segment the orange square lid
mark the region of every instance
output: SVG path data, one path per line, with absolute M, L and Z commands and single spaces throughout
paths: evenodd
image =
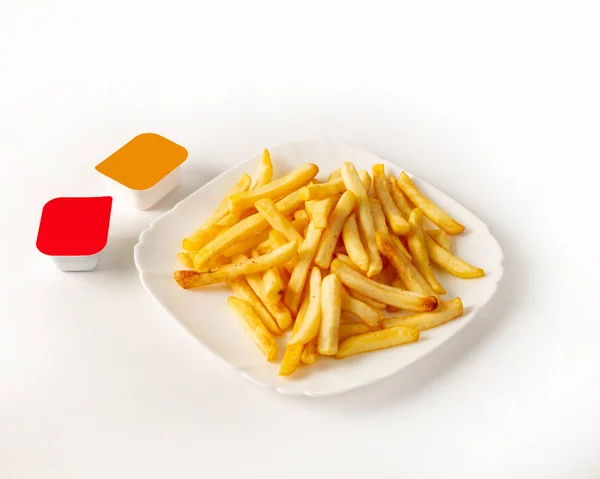
M 153 186 L 180 165 L 187 159 L 188 153 L 185 148 L 157 134 L 151 133 L 145 133 L 137 136 L 96 166 L 96 170 L 110 178 L 133 190 L 144 190 Z
M 49 256 L 84 256 L 96 254 L 102 250 L 107 244 L 112 202 L 112 196 L 104 197 L 62 197 L 53 199 L 47 202 L 42 211 L 37 240 L 36 244 L 39 251 Z

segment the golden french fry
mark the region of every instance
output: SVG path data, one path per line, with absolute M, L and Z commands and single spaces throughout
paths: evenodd
M 245 277 L 246 281 L 268 311 L 275 319 L 280 329 L 284 332 L 292 323 L 292 315 L 289 309 L 280 301 L 272 301 L 266 296 L 262 276 L 258 273 L 246 274 Z M 246 255 L 239 254 L 233 257 L 234 262 L 242 262 L 248 259 Z M 253 251 L 253 257 L 255 257 L 256 252 Z
M 334 274 L 329 274 L 323 279 L 321 287 L 321 324 L 318 339 L 318 353 L 322 355 L 333 355 L 337 353 L 339 340 L 338 335 L 340 321 L 342 302 L 342 286 L 338 277 Z
M 260 232 L 254 236 L 244 239 L 238 243 L 233 245 L 223 252 L 223 256 L 230 258 L 238 254 L 246 253 L 259 246 L 259 245 L 268 240 L 269 231 L 265 230 Z M 208 269 L 207 265 L 210 264 L 212 258 L 216 257 L 213 256 L 199 268 L 195 269 Z M 220 254 L 215 255 L 219 256 Z
M 294 220 L 301 221 L 306 221 L 307 223 L 310 221 L 310 217 L 308 215 L 306 210 L 305 209 L 301 209 L 294 212 Z
M 391 317 L 385 319 L 382 324 L 384 328 L 388 328 L 400 326 L 409 327 L 420 331 L 433 328 L 462 316 L 463 312 L 463 305 L 461 299 L 458 297 L 442 303 L 435 311 L 415 314 L 407 316 Z
M 311 221 L 305 238 L 298 251 L 298 259 L 290 277 L 289 282 L 284 297 L 284 301 L 293 313 L 297 312 L 299 307 L 309 270 L 322 234 L 322 230 L 317 229 L 313 221 Z
M 485 276 L 485 273 L 483 269 L 473 266 L 449 252 L 436 243 L 429 235 L 425 235 L 425 241 L 428 253 L 431 260 L 449 273 L 460 278 L 470 279 Z
M 317 360 L 319 355 L 317 348 L 318 348 L 317 344 L 318 342 L 316 337 L 308 343 L 303 346 L 303 350 L 301 356 L 301 361 L 305 364 L 310 365 L 314 364 Z
M 280 274 L 279 267 L 273 267 L 266 270 L 263 274 L 263 285 L 266 297 L 270 300 L 276 302 L 280 301 L 283 293 L 284 288 L 283 281 Z
M 228 206 L 228 199 L 230 195 L 247 191 L 250 186 L 251 180 L 248 174 L 244 173 L 237 182 L 231 189 L 215 210 L 198 230 L 183 240 L 182 245 L 183 249 L 190 251 L 195 251 L 199 250 L 212 240 L 222 229 L 214 225 L 229 213 Z
M 395 235 L 407 235 L 410 230 L 410 226 L 398 208 L 391 195 L 383 164 L 375 164 L 372 168 L 373 180 L 375 193 L 377 198 L 380 202 L 388 224 Z
M 429 311 L 433 310 L 437 307 L 438 301 L 437 297 L 433 296 L 427 296 L 391 287 L 377 282 L 364 276 L 359 272 L 348 266 L 338 259 L 335 259 L 331 264 L 331 272 L 337 274 L 344 285 L 348 287 L 359 291 L 369 297 L 389 305 L 394 306 L 412 311 Z
M 283 177 L 249 191 L 233 194 L 229 196 L 229 211 L 233 213 L 243 211 L 253 206 L 259 200 L 263 198 L 269 198 L 273 200 L 282 196 L 291 194 L 307 183 L 318 174 L 319 169 L 315 164 L 307 163 L 306 164 Z
M 237 317 L 244 329 L 261 350 L 269 362 L 274 360 L 277 352 L 277 347 L 274 340 L 250 305 L 237 297 L 232 296 L 228 298 L 228 304 L 230 309 Z
M 369 257 L 369 269 L 366 276 L 371 277 L 379 273 L 383 267 L 380 255 L 375 242 L 375 228 L 367 194 L 367 190 L 361 181 L 353 164 L 346 161 L 342 167 L 342 177 L 346 186 L 347 190 L 352 192 L 356 197 L 358 208 L 358 221 L 361 239 Z
M 375 227 L 376 232 L 388 235 L 390 239 L 396 246 L 408 259 L 412 261 L 412 257 L 398 237 L 390 233 L 386 223 L 384 212 L 380 202 L 376 199 L 370 199 L 370 205 Z
M 243 212 L 230 213 L 216 223 L 216 226 L 224 227 L 228 227 L 232 226 L 236 224 L 240 221 L 256 213 L 256 208 L 251 208 Z
M 368 325 L 362 322 L 354 322 L 348 323 L 340 324 L 339 333 L 339 343 L 350 337 L 367 333 L 372 331 L 371 330 Z
M 402 172 L 397 181 L 397 185 L 416 207 L 421 209 L 423 213 L 426 217 L 449 235 L 455 235 L 460 233 L 464 230 L 464 226 L 457 222 L 420 192 L 405 172 Z
M 305 201 L 326 199 L 325 198 L 338 195 L 346 191 L 346 186 L 341 178 L 338 178 L 325 183 L 306 185 L 300 189 L 300 197 Z
M 174 272 L 174 278 L 181 287 L 185 289 L 194 288 L 222 282 L 234 277 L 256 273 L 264 271 L 270 268 L 287 262 L 295 256 L 297 246 L 295 242 L 290 242 L 285 245 L 257 258 L 252 259 L 220 267 L 213 270 L 199 271 L 182 270 Z
M 326 269 L 329 267 L 339 237 L 343 228 L 345 221 L 352 211 L 356 203 L 356 196 L 350 191 L 346 191 L 342 196 L 335 207 L 327 226 L 324 230 L 314 258 L 314 263 L 321 268 Z
M 377 326 L 383 318 L 383 315 L 380 310 L 374 309 L 367 304 L 349 295 L 349 294 L 343 287 L 341 294 L 341 308 L 343 311 L 351 313 L 359 318 L 370 326 Z
M 392 242 L 390 236 L 381 232 L 376 232 L 376 242 L 381 253 L 386 256 L 395 269 L 404 286 L 410 291 L 424 295 L 437 296 L 434 290 L 418 271 L 399 250 L 394 242 Z
M 424 233 L 422 226 L 422 213 L 419 208 L 415 208 L 411 213 L 409 220 L 411 226 L 411 230 L 408 237 L 409 250 L 413 258 L 413 262 L 415 266 L 421 274 L 437 294 L 446 294 L 446 291 L 436 278 L 431 266 L 425 242 Z
M 399 326 L 398 327 L 376 331 L 350 337 L 341 343 L 336 357 L 340 359 L 348 357 L 357 354 L 387 348 L 417 341 L 419 338 L 419 331 L 411 328 Z
M 257 315 L 268 330 L 273 334 L 278 335 L 282 332 L 274 318 L 251 287 L 245 278 L 241 277 L 237 277 L 227 281 L 228 285 L 240 299 L 250 304 Z
M 264 149 L 260 164 L 256 182 L 253 189 L 255 189 L 268 183 L 271 182 L 273 174 L 273 166 L 271 160 L 270 153 L 268 149 Z
M 295 219 L 291 222 L 292 227 L 301 235 L 302 235 L 302 233 L 308 225 L 310 221 L 310 219 L 308 216 L 300 215 L 299 218 Z
M 372 308 L 377 309 L 382 309 L 386 308 L 386 304 L 368 297 L 356 290 L 348 289 L 348 294 L 352 297 L 368 305 Z
M 370 191 L 371 183 L 372 185 L 372 180 L 368 172 L 364 170 L 359 170 L 358 173 L 360 179 L 364 187 L 366 192 Z
M 355 214 L 353 212 L 345 222 L 342 232 L 342 236 L 345 248 L 352 262 L 358 266 L 358 268 L 366 273 L 369 268 L 369 257 L 362 243 L 359 232 Z
M 335 179 L 341 177 L 341 170 L 339 169 L 335 169 L 337 170 L 332 171 L 329 176 L 327 181 L 330 182 Z
M 312 267 L 309 283 L 309 292 L 310 298 L 308 307 L 302 323 L 297 332 L 292 334 L 289 345 L 300 344 L 305 344 L 317 337 L 321 321 L 321 273 L 319 267 Z
M 390 191 L 393 199 L 396 205 L 405 218 L 407 220 L 413 208 L 409 204 L 407 200 L 402 192 L 398 186 L 396 179 L 391 173 L 389 176 Z
M 279 371 L 279 375 L 288 375 L 293 373 L 297 368 L 300 363 L 303 350 L 303 344 L 290 345 L 288 342 Z M 310 299 L 308 287 L 302 299 L 302 303 L 297 315 L 292 332 L 292 336 L 297 333 L 303 321 L 307 311 Z
M 207 244 L 195 255 L 194 262 L 194 268 L 199 269 L 207 262 L 210 257 L 223 252 L 234 245 L 241 243 L 246 239 L 251 238 L 269 227 L 269 224 L 262 214 L 258 213 L 241 221 L 230 228 L 225 232 L 215 238 Z M 277 209 L 284 215 L 291 214 L 300 207 L 304 203 L 300 199 L 297 190 L 276 203 Z M 257 244 L 265 240 L 263 239 Z
M 427 230 L 426 233 L 439 245 L 443 248 L 450 253 L 453 253 L 453 249 L 452 244 L 451 237 L 442 230 Z
M 315 202 L 312 208 L 312 218 L 317 228 L 322 230 L 326 228 L 328 221 L 329 216 L 331 212 L 337 203 L 340 197 L 336 195 Z
M 272 199 L 264 198 L 255 203 L 256 208 L 267 220 L 273 229 L 282 233 L 286 237 L 288 241 L 296 241 L 299 247 L 303 240 L 302 236 L 300 234 L 277 208 Z
M 269 239 L 271 243 L 271 250 L 282 246 L 287 243 L 287 240 L 283 234 L 275 230 L 271 230 L 269 233 Z M 294 257 L 288 262 L 284 263 L 283 267 L 291 274 L 296 265 L 298 256 L 294 254 Z M 298 220 L 294 220 L 291 225 L 295 226 L 294 223 Z
M 396 275 L 391 284 L 392 287 L 400 289 L 405 289 L 404 284 L 400 278 Z M 386 310 L 391 313 L 399 311 L 400 309 L 393 306 L 387 306 Z
M 190 254 L 192 253 L 185 251 L 187 252 L 181 252 L 177 254 L 177 257 L 182 265 L 187 268 L 193 269 L 194 265 L 193 264 L 193 254 Z

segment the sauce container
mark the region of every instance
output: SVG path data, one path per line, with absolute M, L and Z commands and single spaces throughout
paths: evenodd
M 62 197 L 53 199 L 47 202 L 43 208 L 38 233 L 36 245 L 40 252 L 51 257 L 58 268 L 63 271 L 90 271 L 96 267 L 100 253 L 107 244 L 112 202 L 112 196 L 102 197 Z
M 96 166 L 96 170 L 125 187 L 129 192 L 133 207 L 144 210 L 150 208 L 180 184 L 180 165 L 187 159 L 188 153 L 185 148 L 157 134 L 151 133 L 145 133 L 137 136 Z

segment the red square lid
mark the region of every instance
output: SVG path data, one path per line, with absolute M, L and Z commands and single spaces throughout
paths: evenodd
M 112 196 L 102 197 L 64 197 L 52 199 L 46 203 L 43 209 L 36 244 L 39 251 L 49 256 L 84 256 L 96 254 L 104 248 L 107 243 L 112 203 Z

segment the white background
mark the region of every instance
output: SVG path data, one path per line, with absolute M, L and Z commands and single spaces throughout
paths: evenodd
M 204 477 L 529 478 L 600 478 L 600 315 L 598 311 L 600 102 L 600 11 L 597 2 L 397 2 L 395 11 L 381 2 L 230 2 L 76 2 L 0 1 L 0 193 L 2 224 L 0 231 L 0 478 Z M 139 283 L 131 254 L 139 233 L 152 219 L 229 166 L 276 142 L 324 136 L 357 144 L 406 167 L 464 204 L 489 225 L 505 252 L 505 276 L 497 296 L 481 315 L 451 342 L 402 373 L 365 389 L 329 399 L 290 398 L 259 388 L 222 365 L 158 307 Z M 184 185 L 150 212 L 137 213 L 115 203 L 109 243 L 97 272 L 61 274 L 34 247 L 41 207 L 54 196 L 101 195 L 111 191 L 93 166 L 136 134 L 155 131 L 188 148 Z

